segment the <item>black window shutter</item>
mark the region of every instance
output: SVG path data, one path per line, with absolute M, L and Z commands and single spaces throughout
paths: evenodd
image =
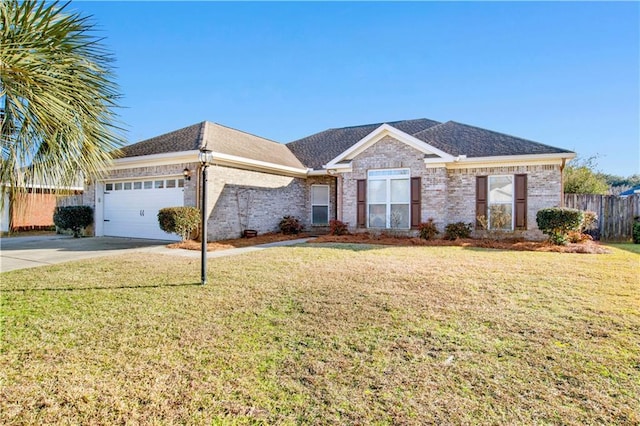
M 515 229 L 520 230 L 527 230 L 527 174 L 517 174 L 515 177 L 515 192 L 514 196 L 515 200 Z
M 366 227 L 366 179 L 361 179 L 357 181 L 357 227 L 361 228 Z
M 476 229 L 483 229 L 482 225 L 477 219 L 478 217 L 483 216 L 486 218 L 488 217 L 488 212 L 487 207 L 488 199 L 487 195 L 488 195 L 487 187 L 488 183 L 488 176 L 476 176 Z
M 411 228 L 417 228 L 421 220 L 421 177 L 412 177 L 411 180 Z

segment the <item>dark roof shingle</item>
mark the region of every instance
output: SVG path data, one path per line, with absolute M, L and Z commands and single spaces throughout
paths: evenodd
M 546 145 L 525 139 L 452 121 L 449 121 L 412 135 L 438 149 L 454 156 L 465 155 L 469 157 L 484 157 L 541 154 L 572 153 L 570 151 Z
M 323 165 L 332 160 L 362 139 L 384 123 L 377 123 L 350 127 L 329 129 L 295 141 L 291 142 L 286 145 L 296 156 L 302 163 L 314 169 L 321 169 Z M 439 122 L 426 119 L 416 119 L 391 122 L 386 123 L 408 134 L 414 134 L 439 124 Z
M 205 122 L 201 122 L 181 129 L 132 144 L 121 149 L 122 157 L 132 157 L 182 151 L 198 150 L 201 143 L 201 136 L 204 128 Z

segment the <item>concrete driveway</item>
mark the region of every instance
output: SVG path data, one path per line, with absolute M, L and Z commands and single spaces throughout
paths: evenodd
M 164 248 L 172 241 L 151 240 L 130 238 L 100 237 L 75 238 L 62 235 L 44 236 L 0 238 L 0 273 L 14 270 L 54 264 L 81 259 L 119 254 L 128 251 L 145 251 L 162 252 L 171 250 Z

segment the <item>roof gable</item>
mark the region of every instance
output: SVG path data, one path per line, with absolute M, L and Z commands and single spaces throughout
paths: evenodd
M 324 167 L 329 168 L 340 167 L 340 165 L 351 160 L 385 137 L 390 136 L 399 141 L 425 154 L 425 158 L 429 158 L 429 161 L 448 162 L 453 161 L 454 157 L 449 154 L 418 139 L 388 124 L 383 124 L 376 129 L 336 157 L 328 162 Z
M 366 125 L 329 129 L 289 143 L 286 145 L 303 164 L 314 169 L 322 169 L 323 165 L 328 163 L 340 155 L 374 131 L 385 123 L 375 123 Z M 425 119 L 415 119 L 390 122 L 386 123 L 387 124 L 407 134 L 411 135 L 441 123 L 436 121 Z
M 121 151 L 124 158 L 157 155 L 169 156 L 173 153 L 192 151 L 198 151 L 202 146 L 206 147 L 214 152 L 214 157 L 241 163 L 245 160 L 251 160 L 248 162 L 258 162 L 263 165 L 272 164 L 302 170 L 307 169 L 288 149 L 285 145 L 241 131 L 215 123 L 206 121 L 124 147 Z

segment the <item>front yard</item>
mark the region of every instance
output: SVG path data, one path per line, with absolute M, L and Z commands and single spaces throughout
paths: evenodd
M 505 251 L 470 247 L 393 247 L 328 243 L 277 248 L 209 261 L 209 286 L 199 286 L 199 261 L 179 257 L 142 254 L 113 257 L 4 273 L 0 277 L 2 329 L 0 360 L 0 424 L 114 424 L 364 424 L 489 423 L 637 424 L 640 420 L 640 302 L 638 245 L 612 246 L 612 253 L 595 255 Z

